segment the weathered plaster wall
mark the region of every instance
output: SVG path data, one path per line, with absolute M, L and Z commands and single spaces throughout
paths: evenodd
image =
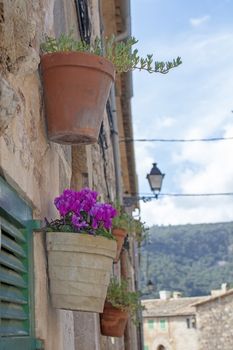
M 53 200 L 64 188 L 69 187 L 72 179 L 72 187 L 78 189 L 84 186 L 93 187 L 100 192 L 103 199 L 107 199 L 107 191 L 104 171 L 103 156 L 99 145 L 87 146 L 66 146 L 50 143 L 47 138 L 44 112 L 42 88 L 39 70 L 39 47 L 44 33 L 50 35 L 59 34 L 72 28 L 78 37 L 77 24 L 74 1 L 66 0 L 0 0 L 4 15 L 1 19 L 0 28 L 0 47 L 1 51 L 0 62 L 0 158 L 0 173 L 33 208 L 34 219 L 54 218 L 56 214 L 52 204 Z M 44 235 L 37 232 L 34 236 L 35 292 L 36 336 L 45 341 L 45 350 L 100 350 L 99 318 L 97 314 L 89 314 L 60 310 L 56 310 L 51 307 L 49 295 Z M 107 116 L 105 114 L 105 126 L 108 148 L 105 152 L 106 159 L 107 179 L 110 196 L 114 199 L 114 173 L 113 160 Z M 95 0 L 89 1 L 93 38 L 99 33 L 100 24 L 99 17 L 99 2 Z M 115 345 L 113 349 L 124 349 Z M 119 345 L 119 340 L 114 343 Z
M 34 233 L 34 259 L 36 264 L 35 273 L 35 297 L 36 303 L 35 307 L 36 329 L 36 334 L 37 338 L 44 340 L 45 346 L 45 350 L 50 350 L 59 349 L 63 350 L 68 349 L 73 350 L 75 349 L 74 342 L 74 325 L 73 312 L 69 311 L 55 309 L 51 306 L 48 287 L 49 283 L 47 273 L 47 261 L 45 247 L 45 234 L 38 232 Z
M 70 147 L 53 144 L 48 141 L 46 134 L 41 83 L 39 71 L 39 47 L 42 33 L 53 29 L 53 7 L 54 1 L 16 1 L 3 1 L 3 8 L 4 20 L 1 24 L 1 57 L 0 61 L 1 67 L 0 86 L 2 87 L 0 97 L 1 102 L 0 117 L 1 132 L 0 143 L 0 168 L 1 174 L 33 208 L 34 219 L 41 219 L 45 216 L 49 218 L 54 217 L 55 212 L 52 206 L 53 199 L 65 187 L 69 187 L 71 175 L 71 152 Z M 72 312 L 60 311 L 51 308 L 48 292 L 48 286 L 46 266 L 46 259 L 43 239 L 38 235 L 35 239 L 35 280 L 36 336 L 44 340 L 46 350 L 74 349 L 74 325 Z
M 198 350 L 223 350 L 233 350 L 233 330 L 232 326 L 233 322 L 233 294 L 226 296 L 221 298 L 221 297 L 207 303 L 201 305 L 197 307 L 197 324 L 198 330 L 199 346 Z
M 121 254 L 121 276 L 128 280 L 128 284 L 131 290 L 135 291 L 135 261 L 134 263 L 135 256 L 131 253 L 133 253 L 133 246 L 134 242 L 131 235 L 129 234 L 130 235 L 128 239 L 130 247 L 131 247 L 129 252 L 125 249 L 124 249 Z M 128 321 L 124 336 L 125 340 L 125 349 L 128 350 L 137 350 L 138 348 L 137 337 L 137 328 L 135 324 L 133 322 L 131 318 Z M 136 320 L 139 322 L 139 319 Z M 138 317 L 140 317 L 139 314 Z
M 163 345 L 166 350 L 188 350 L 186 349 L 198 350 L 197 335 L 197 330 L 194 328 L 187 328 L 186 316 L 175 316 L 173 317 L 165 317 L 150 319 L 144 319 L 143 330 L 144 328 L 144 344 L 148 346 L 148 350 L 158 350 L 159 345 Z M 163 326 L 161 327 L 160 320 L 164 320 Z

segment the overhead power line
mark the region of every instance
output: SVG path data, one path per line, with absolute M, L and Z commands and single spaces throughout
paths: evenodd
M 158 138 L 146 139 L 138 139 L 128 138 L 120 139 L 119 142 L 159 142 L 209 142 L 220 141 L 224 141 L 233 140 L 233 137 L 215 137 L 211 138 L 202 138 L 184 139 L 162 139 Z
M 152 200 L 157 199 L 156 200 L 163 196 L 178 197 L 205 197 L 224 196 L 233 196 L 233 192 L 223 192 L 219 193 L 156 193 L 152 195 L 153 194 L 140 194 L 133 196 L 127 196 L 123 197 L 123 202 L 126 207 L 132 206 L 134 204 L 141 200 L 144 202 L 148 202 Z
M 171 197 L 208 197 L 227 196 L 233 196 L 233 192 L 220 192 L 218 193 L 161 193 L 149 194 L 151 193 L 145 194 L 140 194 L 133 196 L 126 196 L 124 197 L 124 201 L 129 202 L 133 201 L 142 200 L 145 202 L 149 201 L 153 199 L 157 199 L 160 197 L 166 197 L 164 196 Z
M 163 196 L 180 197 L 199 197 L 216 196 L 233 196 L 233 192 L 223 192 L 221 193 L 159 193 L 158 196 Z M 154 196 L 150 195 L 148 196 L 152 197 Z
M 163 196 L 176 197 L 200 197 L 229 196 L 233 196 L 233 192 L 222 192 L 220 193 L 155 193 L 154 195 L 150 194 L 143 194 L 132 196 L 127 196 L 123 197 L 123 202 L 125 206 L 130 206 L 141 200 L 144 202 L 148 202 L 152 200 L 157 199 L 156 200 Z

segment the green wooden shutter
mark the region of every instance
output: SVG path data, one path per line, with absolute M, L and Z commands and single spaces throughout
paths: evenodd
M 31 350 L 36 349 L 36 341 L 34 337 L 33 312 L 33 289 L 31 268 L 32 262 L 32 246 L 31 231 L 29 226 L 31 215 L 30 209 L 25 212 L 26 203 L 18 197 L 16 193 L 1 179 L 0 184 L 0 224 L 1 228 L 0 235 L 1 239 L 0 262 L 0 339 L 0 350 Z M 21 205 L 23 217 L 21 217 L 20 210 Z
M 147 319 L 149 320 L 147 320 L 149 330 L 150 329 L 154 329 L 154 324 L 155 326 L 154 320 Z
M 160 329 L 162 330 L 166 330 L 167 326 L 167 321 L 164 319 L 160 319 Z

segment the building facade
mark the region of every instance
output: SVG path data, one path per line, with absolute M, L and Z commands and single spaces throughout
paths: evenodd
M 183 298 L 168 298 L 163 300 L 159 299 L 149 300 L 144 300 L 143 305 L 147 308 L 143 313 L 144 345 L 144 350 L 184 350 L 188 349 L 197 350 L 212 350 L 216 349 L 229 350 L 233 348 L 233 343 L 232 320 L 233 314 L 232 310 L 233 302 L 233 289 L 227 290 L 223 284 L 222 289 L 212 291 L 210 296 Z
M 135 195 L 137 188 L 133 145 L 122 143 L 119 148 L 119 137 L 132 137 L 132 127 L 130 101 L 132 95 L 131 74 L 122 74 L 117 77 L 105 111 L 98 142 L 92 145 L 62 145 L 48 141 L 40 66 L 40 45 L 46 35 L 55 36 L 73 31 L 75 37 L 85 40 L 112 34 L 124 38 L 130 35 L 130 1 L 110 0 L 43 0 L 39 1 L 27 0 L 0 0 L 0 196 L 1 240 L 0 265 L 1 329 L 0 348 L 6 350 L 27 350 L 31 349 L 62 350 L 126 349 L 137 350 L 140 346 L 140 335 L 134 325 L 129 322 L 123 338 L 109 338 L 100 335 L 99 314 L 54 309 L 51 305 L 47 269 L 47 256 L 45 246 L 45 234 L 38 230 L 44 218 L 52 219 L 57 216 L 53 203 L 54 198 L 66 188 L 80 189 L 87 186 L 99 192 L 102 200 L 113 202 L 117 199 L 121 199 L 124 193 Z M 120 263 L 113 265 L 113 273 L 119 277 L 126 274 L 129 279 L 133 290 L 137 287 L 136 257 L 134 240 L 130 237 L 130 249 L 123 252 Z
M 164 300 L 159 299 L 149 300 L 144 300 L 143 305 L 147 308 L 143 312 L 144 345 L 144 350 L 185 350 L 187 349 L 198 350 L 198 337 L 196 321 L 195 307 L 192 307 L 194 303 L 204 299 L 201 297 L 197 297 L 195 298 L 171 298 Z
M 233 347 L 233 332 L 232 328 L 233 316 L 233 289 L 212 297 L 204 301 L 200 302 L 195 305 L 196 309 L 196 313 L 198 328 L 199 350 L 210 350 L 214 349 L 231 350 Z

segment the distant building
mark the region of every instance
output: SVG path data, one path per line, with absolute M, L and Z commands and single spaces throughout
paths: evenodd
M 227 350 L 232 350 L 233 348 L 233 289 L 214 296 L 212 296 L 206 300 L 200 301 L 195 305 L 196 311 L 198 339 L 198 350 L 212 350 L 216 349 Z
M 217 349 L 226 350 L 233 350 L 233 289 L 227 291 L 225 287 L 220 290 L 214 291 L 211 296 L 195 297 L 186 298 L 178 297 L 175 293 L 171 298 L 171 292 L 163 291 L 160 295 L 160 299 L 144 300 L 143 305 L 147 308 L 143 313 L 144 345 L 144 350 L 213 350 Z
M 194 306 L 191 305 L 206 299 L 206 297 L 180 298 L 170 298 L 168 294 L 166 298 L 150 300 L 144 300 L 143 305 L 147 308 L 143 313 L 144 344 L 144 350 L 198 350 L 198 342 L 196 326 L 196 311 Z M 164 292 L 163 295 L 167 295 Z

